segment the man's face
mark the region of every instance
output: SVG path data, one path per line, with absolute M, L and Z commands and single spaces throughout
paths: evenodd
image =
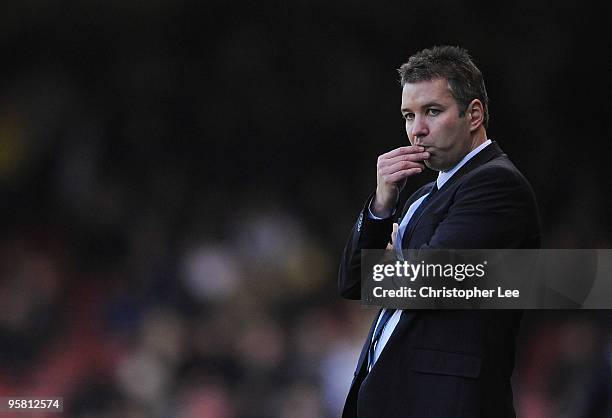
M 464 114 L 461 118 L 459 106 L 452 96 L 446 79 L 436 79 L 414 83 L 406 83 L 403 88 L 401 110 L 406 122 L 406 131 L 411 144 L 423 146 L 430 154 L 430 158 L 424 161 L 425 165 L 431 169 L 438 171 L 447 171 L 457 164 L 462 158 L 472 150 L 472 141 L 470 133 L 469 117 Z

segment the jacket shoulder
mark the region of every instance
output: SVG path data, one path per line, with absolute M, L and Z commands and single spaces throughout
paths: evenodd
M 484 181 L 497 183 L 514 184 L 514 185 L 531 191 L 531 186 L 528 180 L 522 173 L 506 155 L 503 154 L 486 162 L 472 170 L 463 177 L 463 182 Z

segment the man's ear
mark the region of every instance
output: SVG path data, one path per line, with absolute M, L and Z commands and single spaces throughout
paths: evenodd
M 482 124 L 484 120 L 484 108 L 482 102 L 478 99 L 474 99 L 468 106 L 466 112 L 469 119 L 470 127 L 470 131 L 474 131 L 479 128 Z

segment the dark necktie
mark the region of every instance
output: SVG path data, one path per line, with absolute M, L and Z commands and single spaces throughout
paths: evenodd
M 375 346 L 380 338 L 383 330 L 392 315 L 395 313 L 396 309 L 387 308 L 384 311 L 373 334 L 373 336 L 369 346 L 368 359 L 368 371 L 373 365 Z
M 422 213 L 426 206 L 428 202 L 435 194 L 438 190 L 437 181 L 436 181 L 428 194 L 423 200 L 418 207 L 411 217 L 407 224 L 402 236 L 402 248 L 406 248 L 408 243 L 408 239 L 412 234 L 412 230 L 415 226 L 416 222 Z

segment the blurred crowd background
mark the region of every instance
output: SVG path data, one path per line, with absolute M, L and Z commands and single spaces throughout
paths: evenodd
M 0 89 L 0 396 L 63 396 L 66 417 L 293 418 L 338 417 L 360 349 L 375 311 L 336 296 L 336 273 L 341 250 L 363 202 L 375 186 L 375 157 L 406 142 L 401 116 L 397 68 L 415 51 L 440 43 L 467 47 L 483 72 L 491 100 L 490 134 L 531 181 L 540 205 L 546 248 L 609 248 L 612 228 L 609 213 L 609 39 L 604 32 L 609 17 L 589 2 L 431 2 L 247 1 L 24 0 L 2 4 L 0 16 L 2 63 Z M 609 311 L 530 311 L 525 318 L 519 343 L 515 380 L 517 412 L 521 418 L 611 418 L 612 319 Z M 408 182 L 408 191 L 435 177 L 429 173 Z

